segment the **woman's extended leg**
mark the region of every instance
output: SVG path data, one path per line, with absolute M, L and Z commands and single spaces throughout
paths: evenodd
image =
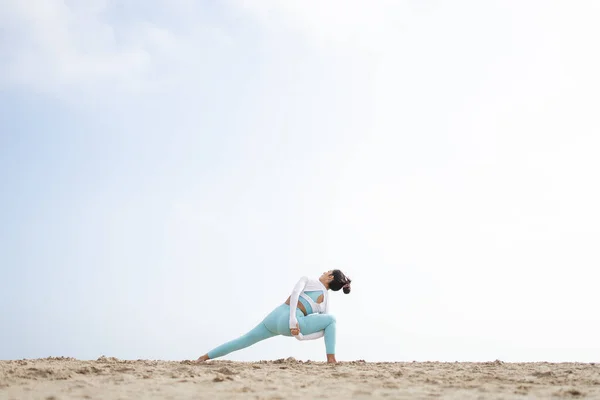
M 336 319 L 334 315 L 328 314 L 311 314 L 309 315 L 298 318 L 298 320 L 300 331 L 303 335 L 308 335 L 319 331 L 324 330 L 324 338 L 327 354 L 335 354 L 336 328 Z
M 215 348 L 207 353 L 207 359 L 213 359 L 250 346 L 262 340 L 275 336 L 277 335 L 268 330 L 263 322 L 261 322 L 253 330 L 238 338 L 225 343 Z

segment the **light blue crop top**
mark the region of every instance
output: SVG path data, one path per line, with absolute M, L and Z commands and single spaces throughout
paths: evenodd
M 321 291 L 306 291 L 305 294 L 307 295 L 316 303 L 318 298 L 324 293 Z M 299 301 L 304 305 L 306 312 L 307 310 L 307 315 L 309 315 L 313 313 L 312 307 L 308 302 L 307 300 L 301 297 L 299 297 Z

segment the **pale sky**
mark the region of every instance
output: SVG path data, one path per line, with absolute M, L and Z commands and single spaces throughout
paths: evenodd
M 0 321 L 0 359 L 68 356 L 91 360 L 103 355 L 127 359 L 194 359 L 218 345 L 248 331 L 285 300 L 301 275 L 317 278 L 322 271 L 339 267 L 353 279 L 353 293 L 331 292 L 331 312 L 338 317 L 337 359 L 377 361 L 600 361 L 600 318 L 598 292 L 600 257 L 600 51 L 600 4 L 596 1 L 380 1 L 0 0 Z M 278 336 L 223 358 L 242 361 L 283 358 L 325 360 L 324 341 L 301 342 Z

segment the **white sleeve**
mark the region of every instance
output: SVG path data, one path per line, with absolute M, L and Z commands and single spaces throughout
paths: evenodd
M 295 336 L 297 340 L 314 340 L 320 338 L 324 336 L 324 330 L 322 330 L 311 334 L 305 335 L 304 335 L 301 333 Z
M 296 312 L 298 301 L 300 295 L 303 291 L 308 281 L 308 277 L 304 276 L 296 283 L 290 297 L 290 310 L 289 327 L 290 329 L 295 328 L 298 322 L 296 316 Z

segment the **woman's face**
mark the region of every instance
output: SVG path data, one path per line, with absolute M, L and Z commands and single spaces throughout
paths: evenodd
M 328 270 L 330 271 L 325 271 L 320 278 L 320 280 L 325 282 L 327 283 L 331 282 L 334 278 L 332 274 L 333 270 Z

